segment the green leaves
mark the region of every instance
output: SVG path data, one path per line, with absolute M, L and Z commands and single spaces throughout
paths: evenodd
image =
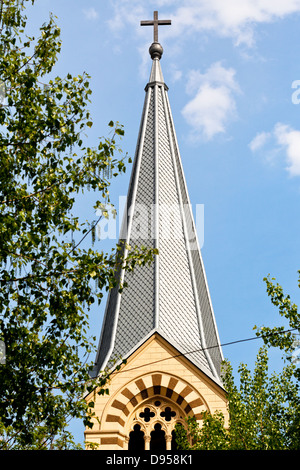
M 297 384 L 293 381 L 293 366 L 286 367 L 278 374 L 268 374 L 268 357 L 266 347 L 259 349 L 253 375 L 245 364 L 241 364 L 239 370 L 239 387 L 235 383 L 231 366 L 228 362 L 223 379 L 223 383 L 227 393 L 229 418 L 229 426 L 225 427 L 223 414 L 217 411 L 213 415 L 208 412 L 204 413 L 201 427 L 193 418 L 187 419 L 188 431 L 181 429 L 177 430 L 177 442 L 180 449 L 209 450 L 299 450 L 298 434 L 299 414 L 299 397 Z
M 121 267 L 132 270 L 136 264 L 149 263 L 155 254 L 150 250 L 131 250 L 125 260 L 123 249 L 106 254 L 89 247 L 84 249 L 82 243 L 86 235 L 93 232 L 93 224 L 80 218 L 80 214 L 76 213 L 76 195 L 89 189 L 95 191 L 97 199 L 109 204 L 109 192 L 112 175 L 116 176 L 126 171 L 125 160 L 122 154 L 115 156 L 119 150 L 119 139 L 125 134 L 119 123 L 109 122 L 110 136 L 99 140 L 94 148 L 84 142 L 86 129 L 93 125 L 88 108 L 91 93 L 88 74 L 84 74 L 74 77 L 69 73 L 66 78 L 56 77 L 46 82 L 49 73 L 53 71 L 61 46 L 60 33 L 53 16 L 41 27 L 39 37 L 35 39 L 26 35 L 26 18 L 24 11 L 27 1 L 1 0 L 0 71 L 1 89 L 5 89 L 5 103 L 0 102 L 0 337 L 6 347 L 6 364 L 0 364 L 0 448 L 40 449 L 71 446 L 70 436 L 65 429 L 70 418 L 77 417 L 90 424 L 91 415 L 83 397 L 87 385 L 106 390 L 106 374 L 98 381 L 91 381 L 89 372 L 96 347 L 94 338 L 89 337 L 88 310 L 96 300 L 101 301 L 103 290 L 110 288 L 116 284 L 115 271 Z
M 218 412 L 213 415 L 206 412 L 203 416 L 203 422 L 201 428 L 194 419 L 187 419 L 187 432 L 184 428 L 177 429 L 177 441 L 180 449 L 191 449 L 269 450 L 300 450 L 299 439 L 300 409 L 299 386 L 300 375 L 299 362 L 299 343 L 296 339 L 295 333 L 300 331 L 300 318 L 297 306 L 292 303 L 289 295 L 284 295 L 282 287 L 274 283 L 275 279 L 264 278 L 272 304 L 278 308 L 280 314 L 289 324 L 290 332 L 285 326 L 253 328 L 257 330 L 257 336 L 261 337 L 265 344 L 259 349 L 253 374 L 245 364 L 240 364 L 238 371 L 239 377 L 239 387 L 235 383 L 232 365 L 228 362 L 224 363 L 223 382 L 227 394 L 229 418 L 229 427 L 225 429 L 222 415 Z M 283 358 L 287 364 L 279 373 L 269 373 L 268 347 L 278 347 L 286 353 Z M 294 353 L 298 354 L 298 360 L 295 361 Z M 300 275 L 298 285 L 300 286 Z
M 282 287 L 278 284 L 273 283 L 274 279 L 270 279 L 270 276 L 264 278 L 267 288 L 267 293 L 270 298 L 273 305 L 278 308 L 279 314 L 288 321 L 290 331 L 285 327 L 281 326 L 272 328 L 264 327 L 259 328 L 255 327 L 257 331 L 257 335 L 262 337 L 265 343 L 271 346 L 278 347 L 283 350 L 288 354 L 293 352 L 294 348 L 296 331 L 300 332 L 300 316 L 297 305 L 292 303 L 289 295 L 284 295 Z M 299 273 L 299 288 L 300 286 L 300 270 Z

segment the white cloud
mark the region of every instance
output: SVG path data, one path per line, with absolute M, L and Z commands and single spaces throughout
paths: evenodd
M 263 23 L 270 23 L 284 18 L 290 15 L 300 13 L 300 0 L 184 0 L 171 0 L 114 0 L 115 18 L 111 21 L 111 25 L 114 29 L 123 27 L 125 23 L 132 23 L 133 18 L 137 27 L 140 19 L 151 19 L 140 16 L 154 9 L 164 8 L 162 15 L 172 19 L 172 28 L 161 28 L 162 34 L 181 39 L 187 34 L 195 34 L 195 32 L 212 32 L 219 36 L 231 37 L 236 44 L 245 44 L 249 46 L 253 45 L 255 36 L 255 25 Z
M 84 9 L 83 12 L 86 19 L 90 20 L 94 20 L 98 19 L 99 15 L 95 8 L 91 7 L 88 9 Z
M 249 146 L 252 151 L 254 152 L 260 149 L 266 144 L 267 140 L 271 137 L 271 133 L 264 132 L 260 132 L 262 133 L 257 134 L 254 139 L 250 142 Z
M 177 66 L 171 65 L 171 69 L 170 71 L 173 83 L 181 79 L 183 74 L 181 73 L 183 72 L 175 67 Z
M 235 79 L 235 70 L 231 68 L 227 69 L 222 66 L 220 61 L 211 65 L 211 67 L 203 74 L 199 71 L 190 71 L 186 89 L 188 94 L 194 94 L 193 98 L 186 104 L 182 111 L 184 117 L 188 123 L 192 128 L 192 138 L 197 139 L 202 138 L 211 139 L 217 134 L 226 132 L 226 124 L 236 116 L 236 106 L 234 97 L 234 93 L 239 92 L 239 87 Z
M 286 152 L 286 156 L 288 164 L 287 170 L 291 176 L 300 176 L 300 131 L 295 130 L 284 124 L 278 123 L 274 129 L 274 135 L 277 140 L 278 144 L 285 148 Z
M 115 34 L 124 28 L 128 29 L 128 25 L 130 25 L 130 30 L 134 30 L 138 33 L 142 29 L 147 29 L 145 28 L 140 28 L 140 21 L 144 19 L 149 19 L 145 17 L 148 8 L 147 7 L 147 2 L 143 0 L 142 1 L 132 0 L 113 0 L 111 3 L 114 10 L 114 15 L 107 22 L 110 28 Z
M 300 176 L 300 131 L 296 130 L 285 124 L 277 123 L 274 127 L 271 133 L 262 132 L 255 137 L 249 145 L 252 151 L 261 150 L 265 145 L 268 138 L 272 137 L 275 148 L 273 148 L 273 154 L 277 154 L 279 150 L 284 151 L 287 164 L 286 169 L 291 176 Z M 268 155 L 270 152 L 267 152 Z
M 173 25 L 177 35 L 185 30 L 193 33 L 196 31 L 210 31 L 218 35 L 233 38 L 236 44 L 246 43 L 250 47 L 254 41 L 254 29 L 256 24 L 273 22 L 286 16 L 300 12 L 300 0 L 225 0 L 187 0 L 184 4 L 184 6 L 180 6 L 173 16 Z

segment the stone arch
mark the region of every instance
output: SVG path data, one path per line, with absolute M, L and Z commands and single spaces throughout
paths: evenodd
M 141 421 L 143 420 L 134 420 L 136 421 L 132 421 L 128 427 L 128 434 L 133 431 L 136 424 L 138 424 L 140 427 L 142 432 L 146 433 L 146 428 L 143 422 Z

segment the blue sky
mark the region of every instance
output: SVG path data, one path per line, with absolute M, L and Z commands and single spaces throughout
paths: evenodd
M 140 26 L 140 20 L 152 19 L 154 10 L 158 10 L 160 19 L 172 19 L 172 26 L 159 27 L 159 39 L 164 49 L 161 64 L 169 95 L 183 166 L 193 209 L 199 204 L 204 204 L 204 241 L 202 252 L 221 342 L 225 343 L 254 336 L 253 326 L 284 324 L 267 296 L 263 277 L 271 273 L 295 302 L 299 303 L 298 272 L 300 268 L 300 106 L 300 62 L 299 58 L 300 28 L 300 0 L 156 0 L 84 0 L 38 0 L 28 14 L 33 29 L 46 20 L 52 11 L 62 31 L 62 52 L 55 70 L 55 75 L 64 76 L 69 72 L 76 75 L 85 71 L 91 75 L 92 99 L 90 108 L 94 123 L 88 138 L 91 146 L 96 145 L 98 137 L 108 134 L 107 124 L 111 120 L 118 121 L 125 127 L 122 149 L 134 156 L 144 97 L 144 88 L 149 78 L 151 62 L 148 50 L 153 38 L 153 28 Z M 242 361 L 253 367 L 260 341 L 223 347 L 224 356 L 230 360 L 236 369 Z M 130 173 L 129 167 L 126 175 L 113 183 L 111 193 L 113 202 L 117 205 L 119 196 L 126 195 Z M 97 197 L 90 192 L 77 204 L 83 218 L 93 219 L 93 202 Z M 91 333 L 99 337 L 105 304 L 91 314 Z M 96 242 L 97 249 L 112 247 L 116 240 Z M 274 351 L 271 355 L 275 368 L 279 363 L 280 354 Z

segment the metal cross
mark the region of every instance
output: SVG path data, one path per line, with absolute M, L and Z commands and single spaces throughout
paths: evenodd
M 140 25 L 143 26 L 154 26 L 154 42 L 158 42 L 158 26 L 161 25 L 171 25 L 171 20 L 158 20 L 158 11 L 154 11 L 153 20 L 143 21 L 140 22 Z

